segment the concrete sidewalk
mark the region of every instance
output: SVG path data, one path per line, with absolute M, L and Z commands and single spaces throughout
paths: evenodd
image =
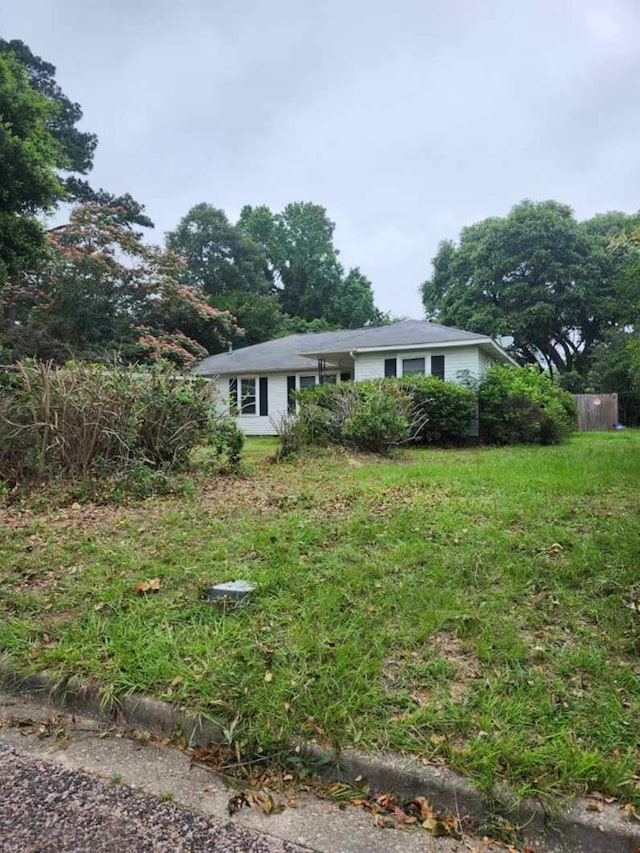
M 87 716 L 66 714 L 45 703 L 3 691 L 0 695 L 0 793 L 4 812 L 0 819 L 0 848 L 8 853 L 34 851 L 115 851 L 119 853 L 210 850 L 264 853 L 300 853 L 306 849 L 324 853 L 448 853 L 504 851 L 505 846 L 476 839 L 434 839 L 422 828 L 392 829 L 375 826 L 372 815 L 354 807 L 342 808 L 308 794 L 294 794 L 287 803 L 283 795 L 272 792 L 286 806 L 281 813 L 266 815 L 258 805 L 240 808 L 230 822 L 228 811 L 229 800 L 235 794 L 214 771 L 192 763 L 188 755 L 163 744 L 133 739 L 106 723 Z

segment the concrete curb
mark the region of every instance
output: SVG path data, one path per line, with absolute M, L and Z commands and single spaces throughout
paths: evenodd
M 350 749 L 339 752 L 305 741 L 292 744 L 292 750 L 319 765 L 321 774 L 327 779 L 353 782 L 360 777 L 366 778 L 373 793 L 392 792 L 399 796 L 409 798 L 424 796 L 438 809 L 469 819 L 477 826 L 486 825 L 497 818 L 506 820 L 520 829 L 520 836 L 527 843 L 540 849 L 576 853 L 640 853 L 640 824 L 614 804 L 600 803 L 602 811 L 588 810 L 588 800 L 575 800 L 567 811 L 551 815 L 539 802 L 532 800 L 519 801 L 507 786 L 497 788 L 489 795 L 480 791 L 464 779 L 446 768 L 420 764 L 416 759 L 387 754 L 367 756 Z M 225 742 L 224 728 L 199 714 L 188 712 L 146 696 L 133 694 L 111 701 L 98 685 L 83 685 L 74 679 L 57 681 L 46 673 L 24 674 L 0 657 L 0 685 L 13 692 L 47 700 L 61 709 L 83 713 L 126 726 L 139 728 L 167 737 L 181 733 L 191 745 L 198 746 Z

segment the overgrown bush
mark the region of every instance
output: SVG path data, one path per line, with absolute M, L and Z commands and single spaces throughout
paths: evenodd
M 194 446 L 205 441 L 212 443 L 219 456 L 226 454 L 228 465 L 238 465 L 243 438 L 234 422 L 220 419 L 214 413 L 211 385 L 204 380 L 181 376 L 175 371 L 159 366 L 148 369 L 115 367 L 108 369 L 95 365 L 73 363 L 57 369 L 50 364 L 23 362 L 5 369 L 0 376 L 0 478 L 14 483 L 27 479 L 45 479 L 61 475 L 86 476 L 109 474 L 143 468 L 169 471 L 184 467 Z
M 301 419 L 294 414 L 286 414 L 276 418 L 271 418 L 270 420 L 277 433 L 279 443 L 279 447 L 277 455 L 277 459 L 284 459 L 293 455 L 299 451 L 305 443 L 305 428 Z
M 443 380 L 432 376 L 411 376 L 397 380 L 410 395 L 421 418 L 423 426 L 416 438 L 416 442 L 425 445 L 447 446 L 461 444 L 470 434 L 470 427 L 477 414 L 477 405 L 475 393 L 470 388 L 460 384 Z
M 346 410 L 341 432 L 343 442 L 351 444 L 360 450 L 382 453 L 386 453 L 392 448 L 408 442 L 412 437 L 412 428 L 414 424 L 411 396 L 400 388 L 376 383 L 372 383 L 363 389 L 356 384 L 345 389 L 344 398 L 350 411 Z
M 432 377 L 415 376 L 398 379 L 381 379 L 335 385 L 327 384 L 304 391 L 299 395 L 300 405 L 299 417 L 304 426 L 307 439 L 311 444 L 350 443 L 364 449 L 385 445 L 389 447 L 408 442 L 443 446 L 459 443 L 469 435 L 471 423 L 476 414 L 476 398 L 471 388 Z
M 245 440 L 245 436 L 232 417 L 226 416 L 214 418 L 208 436 L 208 440 L 215 452 L 219 462 L 227 471 L 235 471 L 239 468 Z
M 336 443 L 351 446 L 357 449 L 385 454 L 395 447 L 413 441 L 423 427 L 424 418 L 413 400 L 412 395 L 395 380 L 372 380 L 319 386 L 299 394 L 300 406 L 299 419 L 308 442 L 314 444 Z
M 482 441 L 492 444 L 536 443 L 541 444 L 553 444 L 564 440 L 576 426 L 576 409 L 572 396 L 554 384 L 550 378 L 535 367 L 515 367 L 495 364 L 487 372 L 480 383 L 478 393 L 480 436 Z

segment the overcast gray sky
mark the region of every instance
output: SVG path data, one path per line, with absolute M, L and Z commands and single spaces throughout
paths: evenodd
M 148 207 L 159 242 L 193 204 L 203 201 L 224 209 L 234 221 L 244 204 L 266 204 L 276 211 L 292 200 L 323 204 L 336 225 L 335 240 L 345 267 L 358 265 L 373 282 L 378 307 L 398 315 L 423 316 L 417 287 L 427 276 L 440 239 L 456 238 L 462 226 L 492 215 L 504 215 L 518 200 L 553 198 L 571 205 L 581 219 L 613 208 L 633 212 L 640 207 L 640 0 L 289 0 L 181 0 L 88 0 L 5 0 L 0 16 L 0 36 L 24 40 L 34 52 L 56 65 L 59 85 L 84 108 L 83 126 L 100 137 L 91 182 L 116 193 L 129 192 Z

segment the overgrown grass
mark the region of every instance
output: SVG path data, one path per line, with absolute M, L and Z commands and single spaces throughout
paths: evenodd
M 638 559 L 640 551 L 640 432 L 579 435 L 563 446 L 441 451 L 414 450 L 393 461 L 329 451 L 277 466 L 266 461 L 276 444 L 262 440 L 247 445 L 248 477 L 211 479 L 192 496 L 149 500 L 137 508 L 95 507 L 7 512 L 1 544 L 0 645 L 22 666 L 101 680 L 114 694 L 142 690 L 201 710 L 227 725 L 236 717 L 235 735 L 244 754 L 275 751 L 289 736 L 300 734 L 341 745 L 411 751 L 430 761 L 443 761 L 484 785 L 506 778 L 521 792 L 546 795 L 595 789 L 640 804 L 638 734 L 640 703 L 640 615 L 628 605 L 640 598 Z M 201 598 L 207 584 L 241 578 L 259 585 L 249 605 L 235 609 L 217 608 Z M 158 577 L 159 592 L 140 597 L 132 588 L 137 581 Z

